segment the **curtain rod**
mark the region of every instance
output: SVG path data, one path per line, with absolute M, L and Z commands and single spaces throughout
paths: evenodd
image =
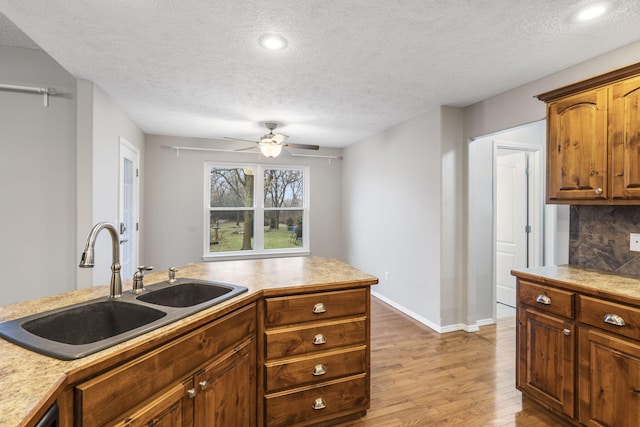
M 53 95 L 57 92 L 54 88 L 42 87 L 30 86 L 7 84 L 0 84 L 0 90 L 18 91 L 23 92 L 39 93 L 43 94 L 43 103 L 44 107 L 49 107 L 49 95 Z
M 256 152 L 246 151 L 240 150 L 240 151 L 224 149 L 206 148 L 191 147 L 181 146 L 172 146 L 162 145 L 161 148 L 170 149 L 176 150 L 176 156 L 179 156 L 179 150 L 190 151 L 200 151 L 221 152 L 234 153 L 257 154 L 261 154 Z M 331 160 L 334 159 L 342 159 L 342 157 L 336 156 L 323 155 L 305 154 L 300 154 L 288 152 L 293 157 L 302 157 L 323 158 Z

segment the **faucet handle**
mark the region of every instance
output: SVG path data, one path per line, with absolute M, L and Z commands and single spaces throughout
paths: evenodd
M 180 271 L 177 268 L 173 267 L 172 267 L 168 269 L 169 283 L 175 283 L 176 281 L 175 275 L 177 271 Z
M 144 291 L 144 271 L 149 271 L 153 270 L 153 266 L 139 266 L 134 274 L 133 279 L 133 286 L 132 291 L 134 294 L 138 294 Z

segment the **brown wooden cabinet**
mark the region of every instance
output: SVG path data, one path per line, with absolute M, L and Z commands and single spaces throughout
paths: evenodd
M 601 88 L 570 96 L 548 104 L 548 156 L 547 197 L 552 200 L 606 199 L 608 195 L 607 112 L 607 89 Z
M 597 289 L 594 294 L 566 287 L 566 283 L 550 284 L 549 280 L 543 278 L 538 282 L 519 277 L 516 272 L 518 289 L 518 323 L 516 355 L 516 384 L 523 394 L 552 411 L 568 423 L 593 427 L 637 427 L 640 419 L 640 300 L 634 305 L 626 301 L 617 301 L 615 296 Z
M 610 113 L 611 126 L 610 143 L 612 147 L 612 162 L 613 190 L 612 197 L 616 199 L 640 199 L 640 77 L 636 77 L 611 85 L 611 94 Z
M 174 426 L 255 426 L 256 378 L 255 370 L 256 338 L 256 304 L 251 304 L 208 324 L 203 326 L 152 351 L 75 386 L 76 425 L 89 426 L 119 425 L 124 426 L 147 425 L 151 422 Z
M 305 426 L 335 421 L 351 415 L 360 415 L 369 408 L 369 356 L 370 294 L 367 288 L 265 298 L 261 333 L 264 344 L 262 371 L 263 394 L 261 415 L 265 426 Z
M 573 294 L 526 281 L 518 281 L 519 304 L 518 309 L 518 323 L 517 366 L 516 387 L 546 406 L 570 417 L 575 415 L 574 395 L 575 379 L 575 323 L 573 319 Z
M 640 63 L 536 96 L 547 103 L 547 203 L 592 204 L 640 204 Z
M 194 399 L 194 425 L 199 427 L 256 426 L 256 347 L 255 340 L 251 339 L 231 351 L 228 355 L 222 357 L 195 375 L 194 382 L 198 392 Z
M 580 300 L 580 361 L 579 383 L 580 389 L 580 421 L 583 425 L 598 427 L 628 427 L 637 426 L 640 419 L 640 308 L 581 295 Z

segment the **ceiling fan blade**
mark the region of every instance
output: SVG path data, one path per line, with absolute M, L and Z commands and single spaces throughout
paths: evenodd
M 281 134 L 273 134 L 272 138 L 271 136 L 271 141 L 276 143 L 280 144 L 285 141 L 288 137 L 287 135 Z
M 290 148 L 304 149 L 317 150 L 319 149 L 319 146 L 317 145 L 301 144 L 297 144 L 287 143 L 286 146 Z
M 240 141 L 254 143 L 258 143 L 255 141 L 249 140 L 236 138 L 230 137 L 222 137 L 225 139 L 235 140 Z
M 254 146 L 252 147 L 247 147 L 239 149 L 235 149 L 234 151 L 239 152 L 244 151 L 253 150 L 259 147 Z

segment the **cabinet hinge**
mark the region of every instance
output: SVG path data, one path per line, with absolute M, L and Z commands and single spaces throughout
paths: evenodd
M 135 227 L 137 232 L 139 229 L 139 223 L 136 223 Z
M 531 233 L 532 231 L 532 227 L 530 225 L 526 225 L 528 226 L 525 226 L 525 233 Z
M 139 177 L 139 169 L 136 168 L 136 177 Z

